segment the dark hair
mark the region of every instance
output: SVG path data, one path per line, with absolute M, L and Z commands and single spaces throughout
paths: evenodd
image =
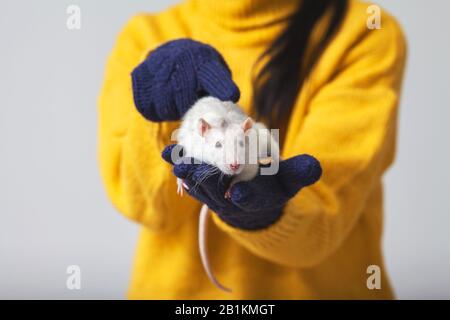
M 303 0 L 296 12 L 291 16 L 287 26 L 281 34 L 262 55 L 258 60 L 256 66 L 263 61 L 267 60 L 257 76 L 253 78 L 254 97 L 253 102 L 257 118 L 264 121 L 272 128 L 280 128 L 286 125 L 304 80 L 342 21 L 346 11 L 347 5 L 347 0 Z M 312 49 L 308 47 L 311 34 L 318 21 L 323 17 L 330 9 L 330 20 L 322 37 Z M 281 137 L 285 134 L 280 132 Z M 308 49 L 308 55 L 305 54 Z

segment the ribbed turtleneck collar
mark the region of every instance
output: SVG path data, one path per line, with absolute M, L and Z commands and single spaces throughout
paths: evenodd
M 193 9 L 203 16 L 205 19 L 209 19 L 224 28 L 235 30 L 252 29 L 262 27 L 284 20 L 293 13 L 298 7 L 301 0 L 187 0 Z

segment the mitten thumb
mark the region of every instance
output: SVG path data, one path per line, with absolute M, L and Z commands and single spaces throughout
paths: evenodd
M 303 155 L 299 155 L 280 162 L 280 166 L 278 176 L 280 183 L 283 187 L 288 197 L 292 197 L 302 188 L 312 184 L 319 180 L 322 173 L 322 169 L 319 160 L 309 155 L 305 154 Z
M 172 165 L 174 165 L 179 162 L 180 162 L 180 160 L 183 156 L 183 149 L 181 145 L 173 144 L 166 146 L 161 155 L 163 159 L 167 162 Z

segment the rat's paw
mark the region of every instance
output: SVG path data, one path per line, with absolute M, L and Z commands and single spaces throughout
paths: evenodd
M 184 189 L 189 190 L 189 188 L 185 182 L 182 179 L 178 178 L 177 179 L 177 194 L 182 197 L 184 194 Z

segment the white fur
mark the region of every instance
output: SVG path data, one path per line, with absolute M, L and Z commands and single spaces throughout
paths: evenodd
M 279 146 L 270 133 L 262 123 L 253 123 L 251 131 L 244 132 L 243 124 L 248 117 L 239 106 L 231 102 L 223 102 L 213 97 L 205 97 L 197 101 L 184 116 L 181 126 L 177 134 L 178 145 L 182 145 L 186 156 L 194 158 L 217 167 L 223 174 L 234 175 L 230 187 L 240 181 L 247 181 L 252 179 L 257 175 L 259 168 L 259 160 L 263 157 L 267 157 L 270 152 L 271 159 L 278 162 L 279 158 Z M 211 269 L 206 248 L 206 230 L 209 217 L 209 211 L 207 206 L 203 204 L 199 220 L 199 245 L 202 262 L 208 276 L 212 282 L 221 290 L 230 292 L 231 290 L 221 285 L 215 277 Z M 210 126 L 203 135 L 199 125 L 200 118 L 205 120 Z M 185 185 L 182 180 L 178 179 L 178 193 L 182 196 Z M 231 170 L 229 165 L 234 162 L 240 164 L 239 169 L 235 171 Z M 257 139 L 248 141 L 249 134 L 254 134 Z M 219 141 L 222 146 L 220 149 L 215 146 Z

